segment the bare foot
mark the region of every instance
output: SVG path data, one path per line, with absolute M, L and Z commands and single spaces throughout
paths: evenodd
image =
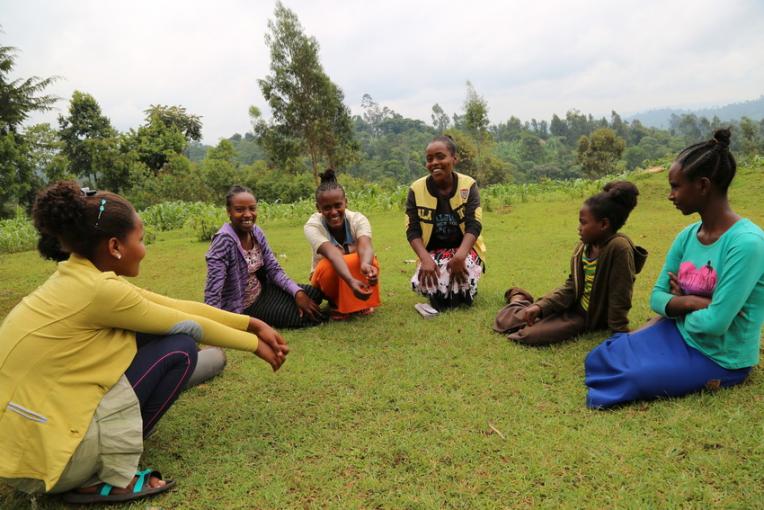
M 127 487 L 121 488 L 113 487 L 110 494 L 123 494 L 132 492 L 138 477 L 136 475 Z M 75 491 L 82 494 L 92 494 L 100 492 L 100 491 L 104 484 L 98 484 L 93 486 L 80 488 Z M 157 488 L 166 485 L 165 481 L 155 476 L 151 476 L 148 481 L 148 486 L 151 488 Z

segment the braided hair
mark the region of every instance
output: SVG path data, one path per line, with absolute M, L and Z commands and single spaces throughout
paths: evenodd
M 101 191 L 93 194 L 85 193 L 75 181 L 60 181 L 40 191 L 36 197 L 32 213 L 33 222 L 40 235 L 38 250 L 44 258 L 57 261 L 66 260 L 72 251 L 87 258 L 92 258 L 99 242 L 113 237 L 124 239 L 135 227 L 136 212 L 132 205 L 124 198 L 114 193 Z
M 225 197 L 226 201 L 226 208 L 230 209 L 232 202 L 233 197 L 241 193 L 250 193 L 253 197 L 255 196 L 252 190 L 245 186 L 237 185 L 233 185 L 235 186 L 230 187 Z
M 705 176 L 722 192 L 726 192 L 736 173 L 736 160 L 729 150 L 731 131 L 727 128 L 715 130 L 712 140 L 691 145 L 680 152 L 675 161 L 681 166 L 681 172 L 688 180 L 692 181 Z
M 455 142 L 453 138 L 449 135 L 441 135 L 433 138 L 430 142 L 430 144 L 437 142 L 440 142 L 445 144 L 451 156 L 457 156 L 457 147 Z
M 603 187 L 603 191 L 587 199 L 584 203 L 589 209 L 593 216 L 599 220 L 607 218 L 609 220 L 613 233 L 617 232 L 625 223 L 630 213 L 637 205 L 637 197 L 639 193 L 637 186 L 629 181 L 614 181 L 607 184 Z
M 320 183 L 315 192 L 315 198 L 317 203 L 320 194 L 324 192 L 336 189 L 342 190 L 343 196 L 346 194 L 344 188 L 338 183 L 334 169 L 330 168 L 324 172 L 319 175 L 320 179 Z

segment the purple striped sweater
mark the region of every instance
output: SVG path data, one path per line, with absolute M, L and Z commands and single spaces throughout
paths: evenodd
M 226 222 L 213 237 L 211 244 L 205 256 L 207 265 L 207 276 L 205 288 L 205 303 L 218 308 L 240 314 L 243 310 L 244 294 L 248 278 L 247 264 L 244 256 L 244 252 L 236 232 L 230 224 Z M 299 286 L 286 275 L 269 246 L 262 230 L 256 224 L 252 230 L 253 238 L 262 251 L 264 264 L 262 268 L 267 276 L 268 281 L 278 286 L 293 296 L 300 290 Z

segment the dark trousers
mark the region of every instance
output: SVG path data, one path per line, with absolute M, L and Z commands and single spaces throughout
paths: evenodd
M 262 292 L 255 302 L 246 309 L 242 313 L 261 320 L 275 328 L 299 328 L 311 326 L 318 324 L 306 316 L 301 317 L 293 296 L 274 284 L 267 282 L 263 285 Z M 313 301 L 320 305 L 324 297 L 320 290 L 309 285 L 298 285 Z
M 560 342 L 574 337 L 586 331 L 586 318 L 584 310 L 568 310 L 558 314 L 554 314 L 540 318 L 532 326 L 528 326 L 522 318 L 524 309 L 533 304 L 532 297 L 523 290 L 524 295 L 532 299 L 518 298 L 503 307 L 497 314 L 494 325 L 494 330 L 505 333 L 508 339 L 530 345 L 545 345 Z
M 138 349 L 135 357 L 125 373 L 139 400 L 143 422 L 143 434 L 145 438 L 160 419 L 173 404 L 185 386 L 197 363 L 197 345 L 192 337 L 182 334 L 163 336 L 138 333 L 136 339 Z

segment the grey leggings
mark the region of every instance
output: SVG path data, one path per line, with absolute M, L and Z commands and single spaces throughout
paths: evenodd
M 224 350 L 218 347 L 206 347 L 198 351 L 197 364 L 185 387 L 186 390 L 190 388 L 206 381 L 216 376 L 222 372 L 226 365 L 226 356 Z

